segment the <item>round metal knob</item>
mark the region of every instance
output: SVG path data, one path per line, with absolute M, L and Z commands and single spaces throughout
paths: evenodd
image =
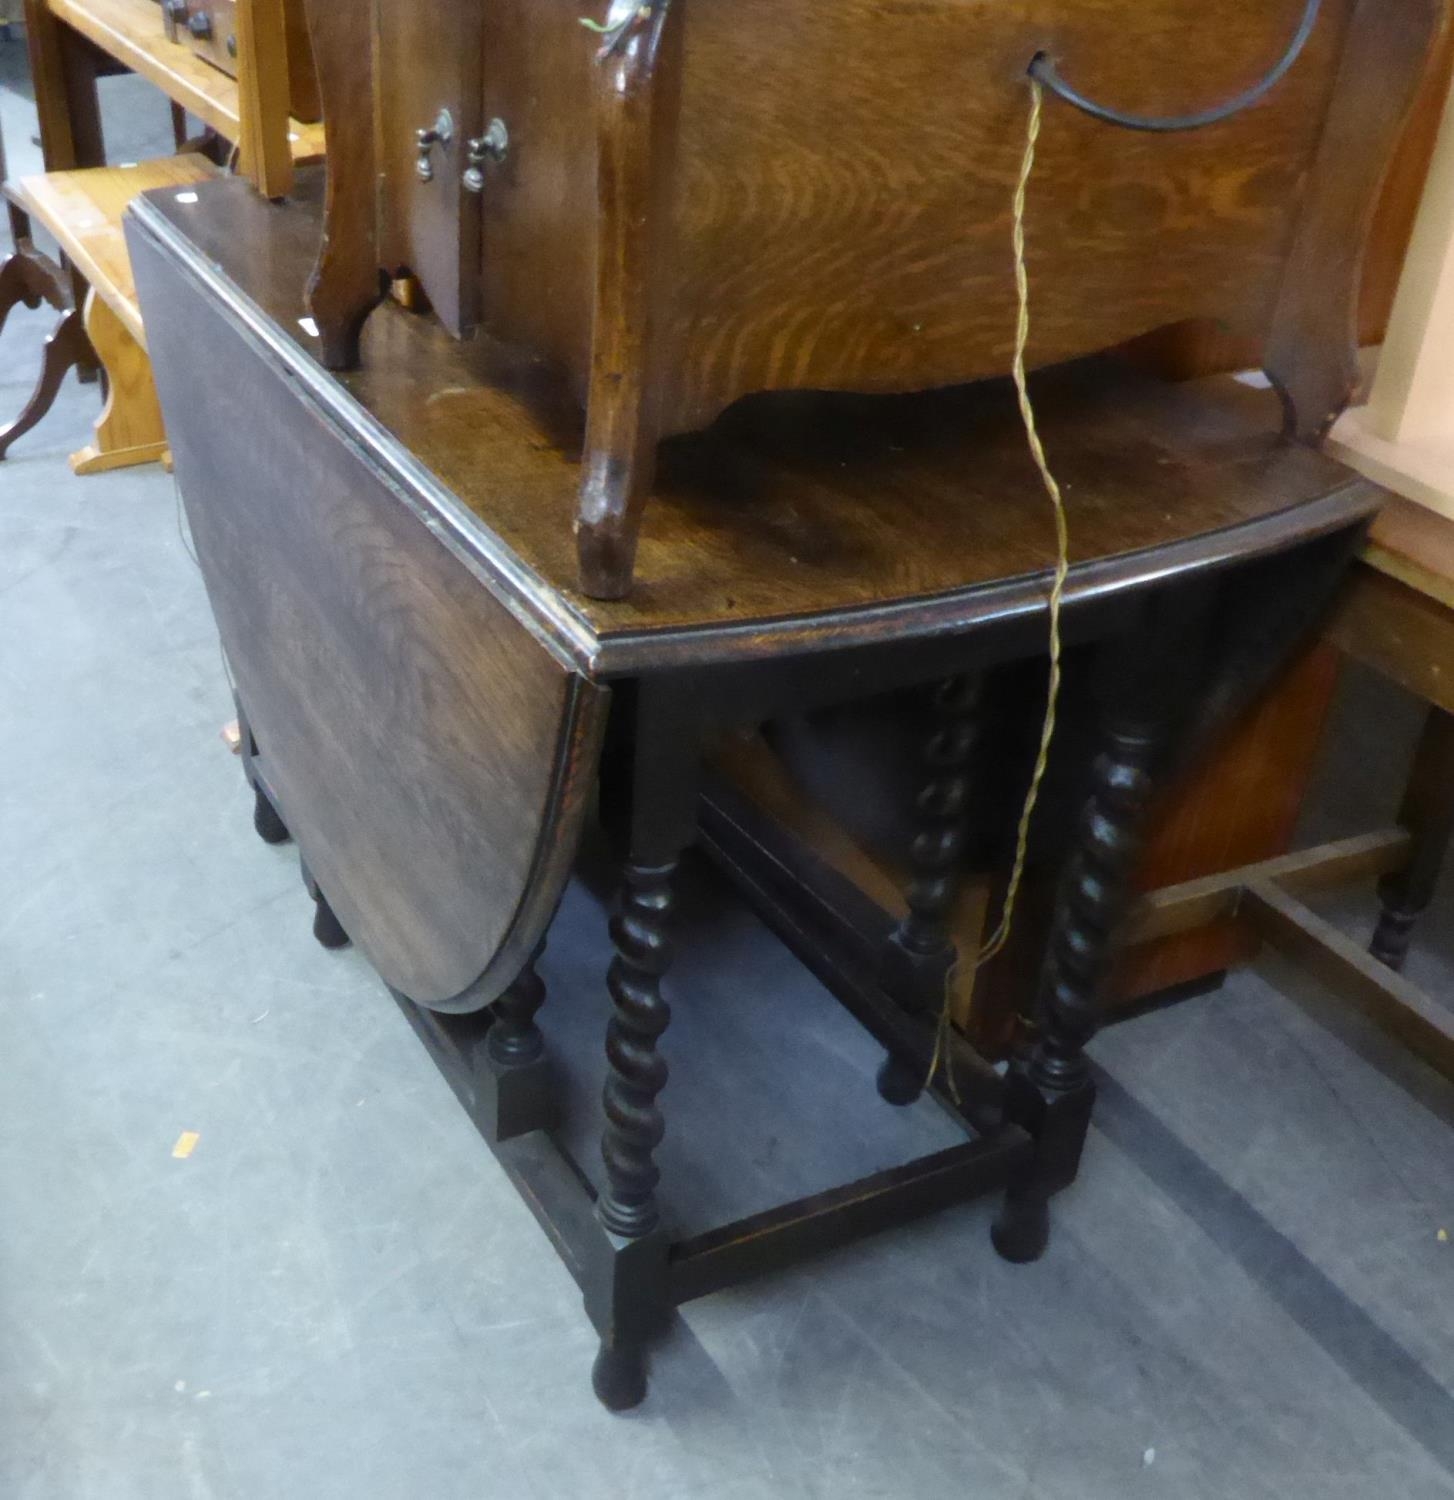
M 202 10 L 190 15 L 187 23 L 190 34 L 199 40 L 205 40 L 210 39 L 213 33 L 213 26 L 211 16 Z

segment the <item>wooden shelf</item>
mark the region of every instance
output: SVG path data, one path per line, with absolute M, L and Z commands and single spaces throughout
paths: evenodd
M 238 82 L 165 36 L 157 7 L 148 0 L 48 0 L 47 8 L 55 18 L 89 39 L 100 49 L 161 89 L 168 97 L 230 141 L 241 142 L 242 130 Z M 295 163 L 321 161 L 324 153 L 324 126 L 289 120 L 289 141 Z

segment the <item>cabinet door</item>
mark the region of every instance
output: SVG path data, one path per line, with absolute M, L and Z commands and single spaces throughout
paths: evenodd
M 389 270 L 413 272 L 441 320 L 457 337 L 469 333 L 476 322 L 478 305 L 479 199 L 463 190 L 467 140 L 480 133 L 481 55 L 479 0 L 377 0 L 375 14 L 379 92 L 380 244 L 384 264 Z M 447 113 L 450 139 L 435 141 L 422 156 L 418 144 L 418 131 L 434 131 Z M 420 172 L 421 160 L 427 163 L 428 179 Z
M 489 331 L 511 343 L 521 344 L 572 375 L 582 393 L 589 361 L 595 243 L 598 138 L 596 118 L 598 77 L 594 60 L 599 40 L 580 24 L 581 15 L 606 13 L 603 0 L 576 5 L 556 0 L 490 0 L 483 19 L 483 117 L 503 123 L 509 139 L 504 159 L 486 161 L 480 176 L 482 323 Z

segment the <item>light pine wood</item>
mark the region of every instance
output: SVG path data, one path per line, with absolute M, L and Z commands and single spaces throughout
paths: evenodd
M 323 127 L 286 117 L 287 81 L 282 13 L 278 0 L 261 0 L 265 18 L 262 28 L 246 19 L 253 7 L 242 5 L 239 14 L 239 82 L 165 36 L 153 0 L 44 0 L 50 15 L 90 40 L 106 53 L 155 85 L 173 101 L 242 149 L 246 161 L 254 111 L 261 100 L 287 124 L 272 126 L 271 144 L 265 152 L 258 136 L 252 142 L 250 164 L 244 167 L 268 196 L 278 196 L 284 168 L 277 159 L 279 133 L 285 133 L 293 162 L 321 161 L 324 153 Z M 260 85 L 252 81 L 260 76 L 244 62 L 249 45 L 258 62 L 275 56 L 270 77 Z M 267 33 L 269 39 L 261 44 L 245 41 L 250 31 L 255 39 Z M 266 187 L 258 172 L 264 165 L 270 175 Z
M 170 188 L 181 192 L 215 175 L 215 167 L 200 155 L 185 154 L 121 167 L 100 167 L 46 173 L 22 178 L 7 188 L 12 199 L 55 237 L 73 268 L 89 287 L 85 300 L 84 328 L 106 375 L 106 403 L 95 425 L 93 441 L 70 458 L 75 474 L 86 475 L 158 460 L 166 453 L 165 432 L 146 348 L 146 337 L 121 223 L 126 206 L 142 191 Z
M 141 192 L 170 187 L 183 190 L 216 175 L 216 168 L 200 155 L 184 154 L 124 166 L 91 168 L 22 177 L 11 186 L 11 197 L 50 232 L 88 284 L 107 302 L 143 350 L 146 341 L 120 219 L 128 204 Z
M 122 319 L 92 287 L 85 305 L 85 330 L 106 373 L 106 402 L 95 424 L 93 442 L 71 456 L 70 465 L 74 473 L 83 476 L 159 460 L 166 450 L 165 430 L 149 359 Z
M 288 49 L 282 0 L 252 0 L 237 7 L 238 75 L 243 96 L 239 132 L 235 139 L 239 149 L 239 171 L 254 181 L 265 197 L 283 198 L 292 190 L 293 166 L 290 144 Z

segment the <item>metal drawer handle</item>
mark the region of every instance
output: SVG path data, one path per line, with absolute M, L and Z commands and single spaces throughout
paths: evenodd
M 463 187 L 472 194 L 481 194 L 485 186 L 484 166 L 490 161 L 503 162 L 508 154 L 509 138 L 507 127 L 501 119 L 495 117 L 490 122 L 485 134 L 467 141 L 467 157 L 469 165 L 463 176 Z

